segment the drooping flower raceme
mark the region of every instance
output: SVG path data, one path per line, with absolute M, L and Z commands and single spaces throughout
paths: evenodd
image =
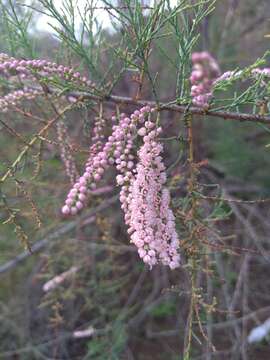
M 129 208 L 130 200 L 131 184 L 134 178 L 135 168 L 135 148 L 134 141 L 139 133 L 143 131 L 144 127 L 140 128 L 137 132 L 137 128 L 141 125 L 150 124 L 156 125 L 147 120 L 151 116 L 151 111 L 150 107 L 146 106 L 141 108 L 140 110 L 136 110 L 130 117 L 131 127 L 132 125 L 132 131 L 122 141 L 122 151 L 119 155 L 119 157 L 116 161 L 116 168 L 120 174 L 116 178 L 117 184 L 121 186 L 120 197 L 121 207 L 125 215 L 125 223 L 129 226 L 130 216 Z
M 193 62 L 192 72 L 190 78 L 191 86 L 192 84 L 191 91 L 192 101 L 193 105 L 201 107 L 207 107 L 209 102 L 212 97 L 212 88 L 214 82 L 220 74 L 220 70 L 217 62 L 208 51 L 203 52 L 196 52 L 192 54 L 192 64 Z
M 85 86 L 88 88 L 96 87 L 94 83 L 73 69 L 56 63 L 45 60 L 38 59 L 32 60 L 22 60 L 11 58 L 7 58 L 1 53 L 0 60 L 0 75 L 4 76 L 8 78 L 15 75 L 22 79 L 36 80 L 41 78 L 46 78 L 46 80 L 53 80 L 56 76 L 60 79 L 68 82 L 73 83 L 78 86 Z
M 25 87 L 24 89 L 18 90 L 13 91 L 2 97 L 0 97 L 0 112 L 6 112 L 14 107 L 19 105 L 25 100 L 32 100 L 36 97 L 42 95 L 42 91 Z
M 131 240 L 138 248 L 139 256 L 151 267 L 158 263 L 169 265 L 172 270 L 180 265 L 179 247 L 179 241 L 175 226 L 175 219 L 172 211 L 170 208 L 170 195 L 168 189 L 165 187 L 166 177 L 165 167 L 162 160 L 161 153 L 163 149 L 161 144 L 155 140 L 162 128 L 151 130 L 149 134 L 145 134 L 146 130 L 145 127 L 141 132 L 144 142 L 138 152 L 139 159 L 136 168 L 136 172 L 130 186 L 130 202 L 128 208 L 129 216 L 129 229 L 128 231 L 131 235 Z
M 69 67 L 45 60 L 39 59 L 29 60 L 13 58 L 4 53 L 0 53 L 0 76 L 10 80 L 12 79 L 12 83 L 17 84 L 20 88 L 22 83 L 26 84 L 22 88 L 9 93 L 2 97 L 0 97 L 0 111 L 6 112 L 10 107 L 15 106 L 24 100 L 30 100 L 39 95 L 44 95 L 49 89 L 43 86 L 53 80 L 54 87 L 57 84 L 56 80 L 76 86 L 76 88 L 87 88 L 87 90 L 91 90 L 95 89 L 95 84 L 77 71 Z M 42 86 L 35 88 L 35 82 Z M 72 97 L 70 97 L 69 101 L 71 101 Z
M 60 148 L 60 152 L 61 158 L 65 168 L 66 173 L 70 180 L 71 184 L 75 183 L 76 179 L 78 178 L 78 174 L 74 158 L 71 149 L 70 139 L 68 135 L 67 129 L 65 124 L 61 119 L 57 124 L 57 135 Z
M 85 170 L 82 176 L 77 181 L 69 192 L 62 211 L 65 215 L 70 214 L 75 215 L 84 207 L 92 190 L 96 188 L 97 184 L 102 178 L 105 171 L 110 165 L 116 165 L 116 169 L 120 171 L 121 166 L 125 166 L 126 162 L 120 157 L 124 154 L 127 155 L 132 147 L 132 134 L 135 133 L 136 125 L 140 120 L 144 119 L 146 108 L 142 108 L 140 111 L 136 111 L 129 117 L 125 116 L 125 114 L 121 114 L 120 117 L 119 124 L 112 126 L 113 131 L 111 136 L 109 136 L 105 144 L 101 146 L 101 143 L 96 142 L 91 146 L 89 158 L 86 163 Z M 131 153 L 128 157 L 129 161 L 133 159 Z M 130 174 L 126 174 L 127 177 Z
M 117 184 L 121 187 L 120 194 L 121 206 L 132 242 L 137 246 L 139 255 L 150 267 L 158 263 L 166 265 L 173 269 L 179 266 L 180 261 L 179 250 L 179 241 L 175 226 L 175 219 L 170 206 L 170 195 L 168 190 L 165 186 L 166 180 L 165 167 L 161 158 L 162 145 L 156 141 L 161 130 L 151 119 L 151 109 L 147 106 L 135 111 L 130 117 L 120 114 L 118 126 L 114 124 L 112 133 L 104 145 L 94 148 L 87 161 L 84 174 L 78 180 L 70 191 L 62 210 L 63 214 L 75 214 L 86 205 L 90 190 L 96 187 L 108 167 L 113 164 L 119 173 L 116 178 Z M 135 156 L 135 140 L 138 136 L 143 138 L 143 143 L 138 152 L 138 160 Z

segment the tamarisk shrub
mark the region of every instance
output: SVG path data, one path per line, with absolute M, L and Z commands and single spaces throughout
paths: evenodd
M 188 360 L 197 354 L 211 358 L 216 338 L 212 325 L 224 320 L 227 312 L 221 301 L 222 312 L 217 310 L 216 298 L 220 293 L 216 289 L 228 267 L 223 267 L 224 259 L 218 253 L 219 249 L 232 248 L 224 255 L 237 253 L 238 238 L 222 231 L 233 207 L 228 196 L 220 197 L 225 180 L 220 184 L 214 166 L 199 171 L 207 159 L 197 159 L 197 150 L 200 146 L 201 135 L 197 137 L 201 129 L 193 115 L 199 114 L 220 117 L 241 119 L 241 105 L 254 103 L 270 91 L 258 92 L 257 85 L 237 97 L 212 99 L 216 80 L 220 75 L 219 65 L 209 52 L 193 53 L 192 58 L 192 74 L 188 74 L 190 54 L 194 46 L 200 46 L 199 32 L 206 20 L 216 21 L 214 1 L 178 1 L 176 5 L 165 1 L 149 3 L 146 7 L 139 2 L 105 2 L 106 6 L 89 2 L 85 8 L 71 0 L 63 2 L 63 11 L 59 12 L 53 1 L 38 1 L 40 12 L 50 16 L 59 23 L 53 26 L 58 38 L 49 54 L 57 54 L 69 62 L 79 61 L 100 85 L 99 89 L 88 79 L 72 68 L 49 61 L 16 59 L 0 53 L 0 75 L 9 85 L 2 90 L 25 87 L 16 93 L 7 95 L 2 108 L 9 108 L 41 92 L 47 102 L 68 101 L 68 106 L 34 106 L 28 114 L 18 111 L 18 115 L 28 116 L 27 135 L 23 141 L 22 150 L 13 162 L 9 161 L 14 153 L 7 151 L 8 169 L 2 177 L 11 183 L 6 192 L 11 194 L 10 205 L 5 203 L 4 213 L 17 229 L 17 233 L 24 230 L 15 223 L 18 214 L 18 225 L 28 218 L 28 208 L 19 215 L 13 187 L 25 190 L 20 183 L 29 178 L 29 172 L 18 173 L 35 157 L 40 165 L 44 154 L 50 161 L 53 141 L 57 135 L 62 161 L 71 184 L 61 212 L 65 215 L 76 215 L 86 207 L 93 192 L 99 191 L 110 166 L 117 172 L 116 182 L 120 190 L 119 198 L 130 240 L 136 247 L 140 258 L 150 268 L 159 263 L 175 270 L 180 264 L 180 247 L 163 158 L 163 141 L 176 151 L 168 156 L 170 184 L 174 190 L 174 205 L 177 213 L 186 265 L 172 276 L 157 268 L 151 276 L 130 264 L 131 256 L 126 255 L 130 249 L 116 243 L 114 233 L 120 221 L 107 207 L 115 197 L 90 210 L 91 216 L 54 230 L 49 222 L 55 212 L 55 201 L 47 202 L 47 193 L 58 195 L 62 190 L 62 175 L 55 171 L 57 164 L 49 161 L 45 178 L 33 184 L 26 182 L 26 189 L 41 184 L 42 195 L 36 194 L 48 223 L 49 243 L 48 252 L 54 252 L 52 261 L 43 256 L 38 265 L 38 276 L 33 272 L 34 280 L 47 273 L 57 271 L 58 275 L 44 285 L 44 291 L 49 292 L 61 284 L 61 289 L 46 299 L 44 305 L 51 305 L 53 314 L 47 333 L 42 310 L 40 336 L 29 339 L 18 332 L 11 332 L 8 353 L 16 355 L 26 340 L 27 358 L 38 356 L 58 358 L 90 357 L 94 359 L 129 358 L 136 346 L 136 357 L 141 358 L 137 348 L 144 348 L 150 356 L 148 344 L 139 344 L 141 333 L 150 338 L 177 331 L 181 336 L 173 339 L 170 354 Z M 113 116 L 111 126 L 105 126 L 102 114 L 96 118 L 85 164 L 79 175 L 73 158 L 65 118 L 68 111 L 79 108 L 83 110 L 81 114 L 95 113 L 98 106 L 107 103 L 106 107 L 152 103 L 161 111 L 176 111 L 183 114 L 172 119 L 165 137 L 161 138 L 162 128 L 154 110 L 146 106 L 131 113 Z M 0 22 L 15 30 L 15 34 L 2 33 L 4 39 L 10 39 L 10 50 L 23 53 L 27 38 L 20 11 L 18 21 L 12 21 L 7 13 Z M 238 298 L 245 290 L 249 275 L 240 277 L 240 292 L 236 289 L 237 300 L 230 301 L 233 285 L 224 290 L 229 316 L 237 320 Z M 97 336 L 88 344 L 71 341 L 89 322 L 97 327 Z M 96 12 L 96 4 L 112 17 L 113 33 L 102 28 Z M 76 119 L 73 112 L 69 118 L 77 138 L 81 129 L 82 116 Z M 34 319 L 26 334 L 34 335 L 37 331 L 36 316 L 29 315 L 22 325 Z M 244 332 L 235 327 L 235 333 L 243 355 L 246 349 L 241 342 Z M 229 347 L 226 340 L 226 354 L 237 357 L 238 346 Z M 78 240 L 99 238 L 104 240 L 102 245 Z M 63 291 L 68 284 L 63 282 L 77 274 L 68 292 Z M 216 124 L 209 124 L 205 129 L 210 136 L 214 133 Z M 234 218 L 229 223 L 238 234 L 240 227 Z M 79 10 L 80 30 L 74 23 L 74 15 Z M 250 271 L 246 256 L 240 270 Z M 250 211 L 244 206 L 237 211 L 242 217 Z M 40 39 L 32 34 L 28 41 L 30 53 L 33 38 Z M 208 155 L 210 140 L 203 138 Z M 137 332 L 135 342 L 131 336 L 136 328 L 144 331 Z M 127 91 L 136 95 L 132 98 L 123 97 Z M 112 218 L 112 227 L 103 228 L 109 223 L 107 215 Z M 121 287 L 121 296 L 110 300 Z M 197 339 L 201 349 L 192 349 Z M 198 109 L 188 106 L 189 98 Z M 104 219 L 100 211 L 104 208 L 107 214 Z M 166 343 L 158 348 L 167 352 Z M 218 354 L 223 352 L 217 340 Z M 224 145 L 231 144 L 224 135 Z M 164 357 L 161 353 L 153 356 L 160 359 Z M 243 192 L 234 189 L 236 197 Z M 177 354 L 183 346 L 183 357 Z M 40 285 L 35 280 L 39 297 Z M 240 241 L 248 234 L 239 234 Z M 35 297 L 30 305 L 38 304 Z M 191 93 L 187 79 L 190 75 Z M 18 120 L 19 131 L 24 129 Z M 248 77 L 252 71 L 243 71 Z M 35 118 L 41 121 L 33 125 Z M 174 343 L 178 350 L 174 355 Z M 71 231 L 73 236 L 64 236 Z
M 69 192 L 62 210 L 63 214 L 75 215 L 86 205 L 88 197 L 92 189 L 96 188 L 97 184 L 101 179 L 106 170 L 110 165 L 114 165 L 119 173 L 116 178 L 117 184 L 121 186 L 120 195 L 121 206 L 132 242 L 137 246 L 139 255 L 150 267 L 158 263 L 169 265 L 172 270 L 180 265 L 179 246 L 179 240 L 175 228 L 175 219 L 170 206 L 170 195 L 168 190 L 165 186 L 166 180 L 165 166 L 160 155 L 162 151 L 162 146 L 157 140 L 158 136 L 162 130 L 151 119 L 152 110 L 147 106 L 135 111 L 130 117 L 120 113 L 118 124 L 112 127 L 112 134 L 102 147 L 99 136 L 93 137 L 97 142 L 90 147 L 90 154 L 86 164 L 84 172 Z M 135 140 L 138 136 L 143 138 L 143 143 L 137 153 L 138 160 L 134 154 L 135 146 Z M 98 133 L 103 128 L 95 124 L 94 133 Z

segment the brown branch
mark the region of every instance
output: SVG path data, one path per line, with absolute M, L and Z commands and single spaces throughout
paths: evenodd
M 83 92 L 72 92 L 68 94 L 77 98 L 79 97 L 84 100 L 85 99 L 90 99 L 95 100 L 100 102 L 101 101 L 126 105 L 128 104 L 132 105 L 143 106 L 148 105 L 160 111 L 166 110 L 175 112 L 184 113 L 188 110 L 190 113 L 201 116 L 207 116 L 223 118 L 225 120 L 234 120 L 242 122 L 251 121 L 249 122 L 259 123 L 270 124 L 270 116 L 265 116 L 257 114 L 239 113 L 235 112 L 219 111 L 205 110 L 207 109 L 196 107 L 187 107 L 187 105 L 179 105 L 167 103 L 160 103 L 157 105 L 156 101 L 144 100 L 137 100 L 132 98 L 121 96 L 113 95 L 101 97 L 89 93 Z M 54 92 L 53 90 L 50 91 Z

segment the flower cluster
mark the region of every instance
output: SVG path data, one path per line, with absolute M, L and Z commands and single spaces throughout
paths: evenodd
M 135 147 L 134 145 L 134 141 L 137 135 L 144 129 L 143 127 L 137 131 L 135 131 L 138 125 L 144 124 L 150 124 L 150 121 L 144 121 L 150 116 L 151 112 L 150 107 L 146 106 L 140 109 L 135 111 L 130 117 L 130 126 L 131 132 L 127 132 L 122 142 L 123 147 L 123 151 L 119 155 L 118 159 L 116 159 L 116 168 L 120 174 L 116 178 L 117 184 L 121 186 L 120 197 L 121 207 L 125 215 L 125 221 L 128 226 L 130 219 L 129 206 L 130 200 L 131 184 L 134 178 L 135 168 L 135 156 L 134 151 Z M 134 132 L 132 137 L 132 131 Z M 127 118 L 125 121 L 127 122 Z
M 19 105 L 22 101 L 27 100 L 31 100 L 40 95 L 42 95 L 41 91 L 25 87 L 24 89 L 18 90 L 13 91 L 2 97 L 0 97 L 0 106 L 1 112 L 6 112 L 12 107 Z
M 169 266 L 173 269 L 179 266 L 180 258 L 178 253 L 179 247 L 179 240 L 175 228 L 175 221 L 173 213 L 170 207 L 170 195 L 165 186 L 166 178 L 165 167 L 161 158 L 162 145 L 157 142 L 157 138 L 161 131 L 151 119 L 152 110 L 147 106 L 135 111 L 130 117 L 120 113 L 118 124 L 113 125 L 111 134 L 104 145 L 100 140 L 100 135 L 102 128 L 96 125 L 94 129 L 95 137 L 95 142 L 90 149 L 90 154 L 86 164 L 84 173 L 77 181 L 69 192 L 62 210 L 63 214 L 70 214 L 74 215 L 86 205 L 88 197 L 92 189 L 95 189 L 109 165 L 114 165 L 119 173 L 116 178 L 117 184 L 121 187 L 120 194 L 121 207 L 125 215 L 125 219 L 132 242 L 138 247 L 139 256 L 151 267 L 159 262 Z M 138 136 L 143 138 L 143 143 L 138 153 L 138 160 L 136 165 L 135 140 Z M 115 121 L 115 117 L 111 120 Z
M 193 65 L 190 80 L 192 86 L 191 89 L 192 103 L 196 106 L 203 107 L 207 107 L 209 102 L 212 97 L 212 88 L 215 81 L 220 74 L 220 70 L 217 62 L 208 52 L 204 51 L 205 52 L 196 52 L 192 54 L 192 61 Z
M 237 70 L 239 71 L 228 71 L 224 73 L 215 80 L 215 84 L 216 84 L 221 81 L 226 80 L 233 80 L 239 78 L 244 75 L 249 75 L 249 73 L 242 70 Z M 262 79 L 266 77 L 270 77 L 270 68 L 265 68 L 259 69 L 261 68 L 254 68 L 253 70 L 252 68 L 250 75 L 255 78 L 261 77 Z
M 0 76 L 8 78 L 15 76 L 24 81 L 28 80 L 27 85 L 31 80 L 31 87 L 24 87 L 23 89 L 15 90 L 0 98 L 0 112 L 6 112 L 11 108 L 18 105 L 25 100 L 31 100 L 40 95 L 44 95 L 43 89 L 36 89 L 32 87 L 32 82 L 34 81 L 46 79 L 46 81 L 58 79 L 73 83 L 77 86 L 94 87 L 94 83 L 89 80 L 73 69 L 68 67 L 44 60 L 20 60 L 10 57 L 6 54 L 0 52 Z M 74 183 L 78 176 L 74 160 L 70 150 L 69 140 L 65 126 L 63 122 L 59 121 L 57 125 L 57 132 L 61 153 L 61 158 L 65 166 L 67 175 L 69 176 L 72 184 Z
M 5 53 L 0 53 L 0 63 L 5 61 L 13 59 L 14 61 L 15 59 L 10 57 L 8 57 L 10 56 Z
M 70 139 L 67 132 L 66 126 L 64 122 L 60 120 L 57 124 L 57 135 L 60 148 L 60 153 L 62 161 L 65 167 L 66 173 L 67 175 L 70 179 L 71 184 L 74 184 L 76 180 L 78 177 L 78 173 L 76 167 L 75 161 L 71 151 Z
M 165 166 L 160 155 L 163 149 L 161 144 L 156 141 L 156 138 L 161 131 L 161 128 L 153 129 L 147 135 L 147 128 L 142 128 L 140 133 L 143 137 L 144 143 L 138 152 L 139 160 L 136 169 L 135 175 L 130 187 L 130 202 L 128 207 L 129 213 L 129 233 L 131 233 L 131 240 L 138 248 L 139 256 L 151 267 L 159 262 L 173 269 L 179 266 L 180 262 L 180 257 L 178 253 L 179 245 L 179 241 L 175 226 L 175 219 L 172 211 L 170 208 L 170 195 L 168 190 L 165 186 L 166 178 Z
M 116 168 L 119 172 L 126 162 L 123 160 L 123 155 L 128 153 L 132 147 L 131 141 L 133 132 L 135 131 L 136 127 L 135 123 L 141 118 L 145 116 L 143 110 L 135 112 L 131 117 L 126 117 L 125 114 L 121 114 L 120 117 L 119 124 L 112 126 L 112 134 L 107 140 L 103 146 L 101 141 L 96 141 L 91 147 L 89 157 L 86 163 L 85 170 L 83 174 L 74 185 L 68 194 L 65 204 L 62 209 L 62 213 L 75 215 L 84 207 L 92 190 L 96 188 L 97 184 L 101 179 L 107 168 L 111 165 L 116 164 Z M 95 126 L 94 133 L 99 129 Z M 131 154 L 129 157 L 131 161 Z
M 71 68 L 52 62 L 45 60 L 38 59 L 32 60 L 21 60 L 9 57 L 4 54 L 0 54 L 0 75 L 7 77 L 15 75 L 21 79 L 25 79 L 34 80 L 42 78 L 46 78 L 46 80 L 53 80 L 56 76 L 62 80 L 67 81 L 73 83 L 78 86 L 90 87 L 94 87 L 96 85 L 94 83 L 83 76 L 78 72 Z
M 266 68 L 260 69 L 261 68 L 256 68 L 252 70 L 251 73 L 256 76 L 257 75 L 261 75 L 266 77 L 270 77 L 270 68 Z

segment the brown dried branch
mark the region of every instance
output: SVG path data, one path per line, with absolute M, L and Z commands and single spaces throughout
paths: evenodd
M 157 104 L 155 101 L 145 100 L 138 100 L 131 98 L 122 96 L 112 95 L 105 96 L 102 98 L 98 96 L 88 93 L 84 92 L 72 92 L 68 94 L 77 98 L 79 97 L 83 100 L 86 99 L 90 99 L 98 101 L 109 102 L 118 104 L 129 105 L 144 106 L 148 105 L 155 108 L 159 111 L 163 111 L 165 110 L 183 113 L 189 112 L 190 113 L 201 116 L 208 116 L 221 118 L 225 120 L 233 120 L 243 122 L 250 121 L 248 122 L 259 123 L 270 124 L 270 116 L 264 115 L 244 113 L 231 112 L 223 111 L 217 111 L 207 110 L 203 108 L 195 107 L 189 107 L 186 105 L 179 105 L 168 103 L 161 103 Z

